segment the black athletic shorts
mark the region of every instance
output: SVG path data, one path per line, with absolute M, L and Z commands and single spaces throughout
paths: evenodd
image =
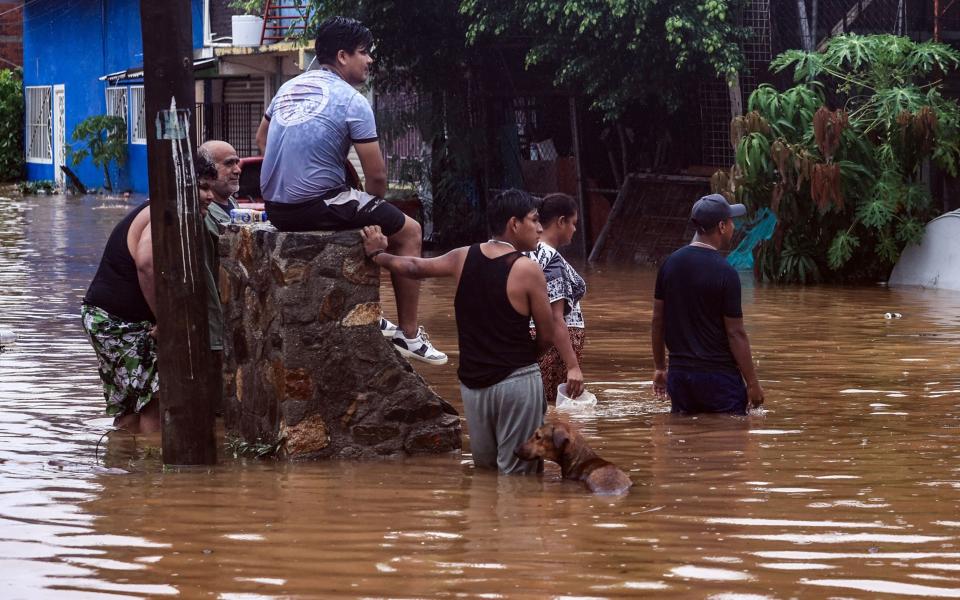
M 394 235 L 403 227 L 406 217 L 404 213 L 381 198 L 351 189 L 330 199 L 319 198 L 300 203 L 283 203 L 267 201 L 265 207 L 269 221 L 280 231 L 294 232 L 303 231 L 338 231 L 361 228 L 370 225 L 379 225 L 386 236 Z M 361 209 L 359 199 L 340 200 L 350 197 L 343 194 L 352 194 L 354 198 L 359 198 L 368 200 Z

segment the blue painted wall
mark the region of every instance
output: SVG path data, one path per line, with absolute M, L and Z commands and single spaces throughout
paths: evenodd
M 142 42 L 140 31 L 139 0 L 38 0 L 24 5 L 24 86 L 64 86 L 67 143 L 77 124 L 87 117 L 106 113 L 105 90 L 108 84 L 99 80 L 102 75 L 143 65 Z M 127 163 L 114 187 L 146 193 L 148 186 L 146 144 L 128 144 Z M 103 173 L 88 159 L 74 170 L 87 186 L 96 187 L 103 185 Z M 203 47 L 203 0 L 191 0 L 193 21 L 193 48 Z M 30 180 L 54 179 L 53 164 L 27 163 L 27 175 Z M 132 120 L 132 114 L 128 114 L 128 129 Z M 128 104 L 132 101 L 128 90 Z

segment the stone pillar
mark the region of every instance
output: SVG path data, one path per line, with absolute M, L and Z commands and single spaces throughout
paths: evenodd
M 379 268 L 364 257 L 358 231 L 282 233 L 269 225 L 227 225 L 220 240 L 220 291 L 224 309 L 224 361 L 228 372 L 224 405 L 227 432 L 248 443 L 277 444 L 280 456 L 291 458 L 349 457 L 362 458 L 383 455 L 449 452 L 461 448 L 461 426 L 456 409 L 437 395 L 379 331 Z

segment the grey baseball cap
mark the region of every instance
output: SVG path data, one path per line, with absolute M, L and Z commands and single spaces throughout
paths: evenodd
M 719 194 L 709 194 L 696 201 L 692 209 L 690 219 L 699 228 L 703 230 L 709 230 L 725 219 L 739 217 L 746 214 L 746 207 L 742 204 L 729 204 L 725 197 Z

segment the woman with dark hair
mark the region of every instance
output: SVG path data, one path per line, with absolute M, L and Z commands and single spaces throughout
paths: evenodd
M 566 382 L 567 397 L 576 398 L 584 391 L 583 378 L 580 366 L 584 341 L 584 323 L 580 302 L 586 291 L 585 281 L 561 255 L 557 249 L 570 243 L 576 230 L 578 212 L 575 200 L 567 194 L 555 193 L 544 197 L 539 206 L 540 221 L 543 229 L 537 249 L 527 255 L 539 264 L 545 275 L 549 300 L 553 314 L 555 346 L 539 358 L 545 394 L 549 403 L 556 403 L 558 384 Z

